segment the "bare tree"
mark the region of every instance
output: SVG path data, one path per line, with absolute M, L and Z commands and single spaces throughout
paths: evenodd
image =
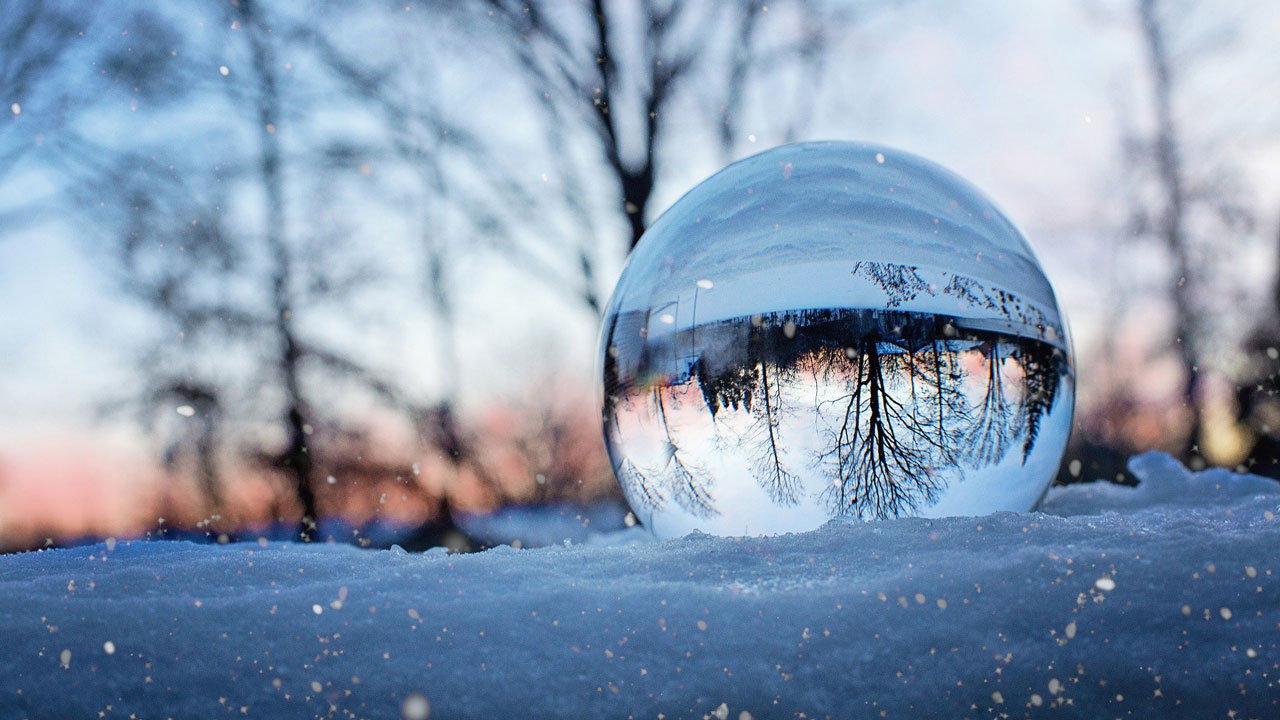
M 634 9 L 638 14 L 639 57 L 623 57 L 628 50 L 616 35 L 621 33 L 618 7 L 599 0 L 590 0 L 571 9 L 583 17 L 561 20 L 562 13 L 547 3 L 519 3 L 496 0 L 490 5 L 512 36 L 536 91 L 554 95 L 568 110 L 546 105 L 547 113 L 588 114 L 590 128 L 612 178 L 618 183 L 619 204 L 630 226 L 629 248 L 638 241 L 646 226 L 646 210 L 656 180 L 656 149 L 674 91 L 704 58 L 708 44 L 707 33 L 686 33 L 685 24 L 710 18 L 693 18 L 692 3 L 664 2 L 644 0 Z M 589 28 L 587 41 L 580 45 L 567 25 L 575 20 L 585 20 Z M 620 99 L 629 80 L 641 89 L 637 98 Z M 627 69 L 636 74 L 633 79 L 621 76 Z M 632 100 L 635 106 L 628 109 L 627 100 Z M 636 124 L 629 132 L 627 122 Z M 630 110 L 632 118 L 623 117 Z
M 301 537 L 309 541 L 318 515 L 308 428 L 313 422 L 311 405 L 304 394 L 300 374 L 304 351 L 296 328 L 291 282 L 294 278 L 294 260 L 286 243 L 285 184 L 277 125 L 285 120 L 278 86 L 277 65 L 268 21 L 259 10 L 257 0 L 238 0 L 233 6 L 244 28 L 251 57 L 250 70 L 254 86 L 260 181 L 266 204 L 262 237 L 271 261 L 269 304 L 277 349 L 272 354 L 284 396 L 283 423 L 286 433 L 285 445 L 273 459 L 292 479 L 293 488 L 302 506 Z
M 1015 396 L 1011 398 L 1004 376 L 1003 360 L 1001 343 L 988 341 L 982 347 L 987 372 L 986 389 L 974 415 L 973 422 L 961 441 L 969 463 L 978 468 L 997 463 L 1004 457 L 1012 443 L 1016 441 L 1023 430 L 1023 420 L 1018 412 L 1020 404 Z
M 1204 348 L 1206 330 L 1203 317 L 1202 286 L 1210 272 L 1199 245 L 1207 233 L 1217 244 L 1233 236 L 1240 237 L 1251 226 L 1251 217 L 1226 176 L 1189 170 L 1186 159 L 1188 144 L 1176 109 L 1181 81 L 1191 66 L 1185 53 L 1177 53 L 1170 44 L 1179 8 L 1167 0 L 1137 0 L 1137 10 L 1147 62 L 1154 127 L 1150 136 L 1129 138 L 1131 162 L 1150 176 L 1154 189 L 1152 200 L 1133 210 L 1135 235 L 1156 238 L 1164 247 L 1173 265 L 1168 291 L 1174 309 L 1173 342 L 1183 377 L 1181 395 L 1190 415 L 1182 456 L 1189 459 L 1200 454 L 1199 444 L 1204 423 L 1204 399 L 1201 379 L 1206 369 Z M 1205 227 L 1209 221 L 1217 221 L 1214 227 Z
M 226 408 L 225 390 L 206 373 L 200 354 L 208 340 L 234 336 L 243 317 L 216 300 L 221 288 L 216 276 L 239 266 L 240 254 L 227 236 L 220 212 L 223 200 L 216 183 L 209 195 L 194 187 L 186 177 L 141 155 L 126 151 L 105 166 L 81 165 L 82 177 L 70 187 L 70 195 L 88 206 L 102 184 L 117 188 L 118 195 L 92 213 L 92 220 L 116 231 L 109 266 L 122 294 L 153 317 L 156 333 L 140 350 L 136 364 L 141 382 L 131 395 L 110 398 L 100 407 L 105 414 L 130 413 L 157 438 L 163 463 L 170 474 L 196 478 L 207 519 L 216 519 L 224 512 L 221 461 L 225 451 Z M 93 155 L 108 156 L 106 148 L 94 148 Z
M 755 419 L 743 440 L 749 449 L 749 454 L 757 481 L 778 505 L 794 505 L 799 499 L 803 484 L 799 475 L 792 471 L 784 460 L 786 441 L 783 436 L 783 417 L 792 411 L 784 395 L 784 389 L 794 381 L 794 367 L 781 367 L 771 362 L 759 361 L 754 369 L 758 379 L 752 413 Z
M 510 48 L 537 107 L 548 151 L 562 180 L 564 206 L 580 226 L 570 242 L 562 231 L 549 237 L 571 252 L 579 274 L 575 295 L 596 312 L 601 304 L 596 290 L 599 223 L 582 197 L 605 181 L 615 188 L 612 212 L 620 213 L 628 230 L 621 249 L 634 248 L 652 217 L 651 199 L 663 175 L 663 160 L 677 140 L 673 128 L 696 132 L 698 127 L 729 156 L 735 148 L 748 88 L 765 76 L 790 71 L 802 75 L 807 100 L 821 70 L 827 35 L 849 19 L 851 12 L 821 11 L 809 2 L 784 0 L 773 5 L 753 0 L 739 4 L 661 0 L 556 2 L 491 0 L 485 6 Z M 761 30 L 766 17 L 785 16 L 789 12 L 798 17 L 799 33 L 778 39 Z M 579 164 L 565 139 L 569 129 L 582 128 L 594 156 Z M 806 103 L 795 104 L 785 139 L 793 140 L 808 113 Z M 689 119 L 690 107 L 703 115 Z
M 356 151 L 404 168 L 412 180 L 424 263 L 424 299 L 443 328 L 442 363 L 448 376 L 456 379 L 457 361 L 448 354 L 456 310 L 450 280 L 468 238 L 481 238 L 545 282 L 564 289 L 593 312 L 600 310 L 596 266 L 600 252 L 596 219 L 585 189 L 599 187 L 604 177 L 617 186 L 616 210 L 626 219 L 630 232 L 624 247 L 632 248 L 644 230 L 674 107 L 681 97 L 726 94 L 702 120 L 728 151 L 736 135 L 732 126 L 744 104 L 743 89 L 756 76 L 793 62 L 811 71 L 820 65 L 825 27 L 807 2 L 785 2 L 771 10 L 776 15 L 785 8 L 807 20 L 800 35 L 766 47 L 756 29 L 769 7 L 756 1 L 740 8 L 704 3 L 642 2 L 520 3 L 492 0 L 477 24 L 475 13 L 435 3 L 420 3 L 432 23 L 455 22 L 485 43 L 513 54 L 527 86 L 543 152 L 558 171 L 565 213 L 578 227 L 556 226 L 557 213 L 539 209 L 539 195 L 525 185 L 520 172 L 492 143 L 453 118 L 438 98 L 423 97 L 421 77 L 435 70 L 409 49 L 378 59 L 352 51 L 311 26 L 296 29 L 381 125 L 383 139 Z M 429 443 L 444 449 L 457 468 L 477 472 L 496 493 L 503 484 L 485 473 L 476 442 L 457 424 L 457 398 L 448 392 L 420 410 Z M 693 508 L 707 508 L 709 496 L 697 469 L 685 463 L 675 442 L 663 468 L 636 468 L 631 475 L 642 480 L 650 478 Z M 555 258 L 569 258 L 576 280 L 557 267 Z M 582 138 L 595 157 L 581 163 L 579 148 Z M 481 185 L 468 184 L 468 176 L 484 179 Z M 546 241 L 559 245 L 548 254 Z
M 273 470 L 286 481 L 285 504 L 298 508 L 300 537 L 312 538 L 334 467 L 353 479 L 357 476 L 344 454 L 362 430 L 333 420 L 332 403 L 343 394 L 359 393 L 419 427 L 431 421 L 403 384 L 382 376 L 365 358 L 334 347 L 323 328 L 351 320 L 350 302 L 385 278 L 383 267 L 336 255 L 346 247 L 344 218 L 334 212 L 346 168 L 334 160 L 348 130 L 340 129 L 303 150 L 290 152 L 283 139 L 307 132 L 307 115 L 327 97 L 322 85 L 335 79 L 312 75 L 307 80 L 323 88 L 290 93 L 281 54 L 296 57 L 297 24 L 308 22 L 257 0 L 238 0 L 219 10 L 217 25 L 230 34 L 217 56 L 243 58 L 222 68 L 217 94 L 209 86 L 174 83 L 191 104 L 227 103 L 226 122 L 214 129 L 215 143 L 231 132 L 250 128 L 248 152 L 233 144 L 179 153 L 168 135 L 149 146 L 138 144 L 114 148 L 114 163 L 83 167 L 82 197 L 106 182 L 120 191 L 103 212 L 118 212 L 103 224 L 120 229 L 117 260 L 122 288 L 160 322 L 164 330 L 139 358 L 143 385 L 134 402 L 144 414 L 179 406 L 189 410 L 188 427 L 175 429 L 175 440 L 165 443 L 167 456 L 195 452 L 195 470 L 210 506 L 220 505 L 217 456 L 239 435 L 238 456 Z M 217 68 L 207 49 L 192 39 L 176 76 L 198 75 L 192 65 Z M 380 461 L 365 471 L 408 476 L 396 461 Z M 302 205 L 305 198 L 318 198 L 315 207 Z M 236 419 L 232 433 L 223 417 Z
M 918 424 L 911 408 L 889 391 L 889 384 L 904 359 L 901 352 L 884 353 L 878 339 L 859 344 L 859 352 L 848 358 L 851 368 L 847 395 L 834 401 L 844 406 L 834 416 L 836 420 L 830 447 L 820 458 L 831 465 L 835 478 L 823 491 L 824 498 L 837 514 L 869 515 L 878 518 L 893 517 L 911 512 L 922 504 L 931 502 L 945 485 L 940 475 L 940 467 L 927 427 Z M 945 437 L 935 442 L 948 442 Z
M 758 483 L 778 505 L 794 505 L 799 499 L 803 484 L 800 475 L 792 471 L 786 458 L 787 442 L 783 435 L 784 421 L 794 411 L 783 392 L 795 382 L 796 367 L 787 365 L 780 365 L 772 358 L 762 358 L 757 344 L 748 342 L 747 358 L 743 364 L 712 369 L 705 357 L 699 357 L 695 364 L 694 377 L 716 430 L 716 443 L 726 445 L 716 420 L 722 410 L 748 413 L 752 419 L 743 432 L 731 442 L 732 448 L 721 452 L 744 451 Z
M 641 499 L 647 510 L 662 509 L 670 496 L 685 511 L 699 518 L 708 518 L 719 514 L 712 491 L 714 479 L 706 469 L 684 455 L 679 441 L 679 428 L 673 425 L 668 416 L 669 389 L 661 384 L 656 384 L 644 390 L 647 397 L 644 410 L 654 412 L 653 420 L 662 436 L 662 452 L 649 464 L 641 464 L 631 457 L 623 459 L 617 470 L 620 482 L 632 491 L 632 497 Z M 612 414 L 605 419 L 612 436 L 625 443 L 625 433 L 618 428 L 618 416 Z
M 491 472 L 481 456 L 480 439 L 463 426 L 459 413 L 462 362 L 455 347 L 458 313 L 452 272 L 464 258 L 466 244 L 475 237 L 496 239 L 505 251 L 519 248 L 500 240 L 513 234 L 513 215 L 535 214 L 535 202 L 513 177 L 513 168 L 506 164 L 463 122 L 452 119 L 424 76 L 439 70 L 428 63 L 410 60 L 418 55 L 403 47 L 390 58 L 366 57 L 347 49 L 314 26 L 294 26 L 291 33 L 312 48 L 347 93 L 358 99 L 379 128 L 379 137 L 342 148 L 349 155 L 379 159 L 384 165 L 401 169 L 410 182 L 374 202 L 392 202 L 394 211 L 405 214 L 415 233 L 422 260 L 419 290 L 440 330 L 435 348 L 443 384 L 436 398 L 409 400 L 406 392 L 392 392 L 412 415 L 426 445 L 442 450 L 455 470 L 463 470 L 480 480 L 496 501 L 508 500 L 506 485 Z M 557 272 L 532 256 L 521 255 L 521 261 L 535 273 L 552 278 Z M 465 167 L 480 179 L 479 185 L 459 182 L 452 167 Z M 448 7 L 428 5 L 432 24 L 452 17 Z

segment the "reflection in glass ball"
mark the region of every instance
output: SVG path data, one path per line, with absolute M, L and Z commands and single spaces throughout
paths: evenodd
M 653 224 L 632 253 L 606 309 L 602 338 L 605 438 L 614 469 L 637 518 L 660 538 L 696 530 L 724 536 L 810 530 L 835 517 L 874 518 L 986 514 L 998 510 L 1027 511 L 1037 504 L 1055 475 L 1068 438 L 1075 400 L 1070 338 L 1051 287 L 1025 238 L 975 187 L 936 164 L 900 151 L 861 143 L 825 142 L 782 146 L 731 165 L 695 187 Z

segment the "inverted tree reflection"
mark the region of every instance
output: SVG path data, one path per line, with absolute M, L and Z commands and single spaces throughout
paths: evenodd
M 623 438 L 633 433 L 648 438 L 646 451 L 615 462 L 616 473 L 629 498 L 638 498 L 647 510 L 662 509 L 670 498 L 686 511 L 698 517 L 705 518 L 718 514 L 710 489 L 712 484 L 710 474 L 698 464 L 686 458 L 677 439 L 680 433 L 679 426 L 668 417 L 667 405 L 675 400 L 669 387 L 654 383 L 647 390 L 647 407 L 657 410 L 651 418 L 640 414 L 640 427 L 621 428 L 616 407 L 618 402 L 636 402 L 635 398 L 618 399 L 616 395 L 606 401 L 606 431 Z
M 890 310 L 821 309 L 762 315 L 703 324 L 690 330 L 647 339 L 649 373 L 627 372 L 606 357 L 606 429 L 623 446 L 645 448 L 614 459 L 616 469 L 633 502 L 657 510 L 670 500 L 698 518 L 719 514 L 713 495 L 718 453 L 737 457 L 771 502 L 783 508 L 807 499 L 823 504 L 831 515 L 881 518 L 912 514 L 929 506 L 968 469 L 990 468 L 1013 456 L 1025 463 L 1036 442 L 1043 417 L 1053 408 L 1062 378 L 1071 372 L 1060 349 L 1041 341 L 996 332 L 959 317 Z M 631 429 L 619 427 L 618 414 L 643 418 Z M 627 433 L 648 438 L 643 444 L 629 443 Z M 955 290 L 975 291 L 971 284 Z
M 1000 342 L 985 342 L 978 349 L 984 359 L 982 363 L 986 370 L 985 390 L 961 441 L 966 462 L 972 467 L 979 468 L 999 462 L 1007 453 L 1012 444 L 1022 433 L 1021 404 L 1017 402 L 1020 391 L 1016 388 L 1007 388 L 1004 376 L 1004 359 Z

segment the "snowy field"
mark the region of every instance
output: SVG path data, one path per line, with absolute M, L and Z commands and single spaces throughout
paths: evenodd
M 829 525 L 810 534 L 740 540 L 695 536 L 657 544 L 634 530 L 591 539 L 584 544 L 456 556 L 266 542 L 223 546 L 168 542 L 119 543 L 0 557 L 0 718 L 439 718 L 1103 717 L 1280 718 L 1280 484 L 1219 471 L 1191 474 L 1164 456 L 1149 453 L 1130 463 L 1140 487 L 1080 486 L 1053 491 L 1043 513 Z

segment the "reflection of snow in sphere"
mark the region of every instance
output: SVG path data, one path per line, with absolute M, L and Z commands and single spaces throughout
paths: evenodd
M 865 144 L 828 142 L 782 146 L 731 165 L 694 188 L 654 223 L 635 248 L 606 309 L 602 340 L 605 436 L 613 467 L 638 518 L 660 538 L 693 531 L 732 535 L 809 530 L 834 517 L 936 516 L 1029 510 L 1038 502 L 1057 471 L 1072 423 L 1074 385 L 1069 335 L 1052 289 L 1024 237 L 978 190 L 944 168 L 907 153 Z

